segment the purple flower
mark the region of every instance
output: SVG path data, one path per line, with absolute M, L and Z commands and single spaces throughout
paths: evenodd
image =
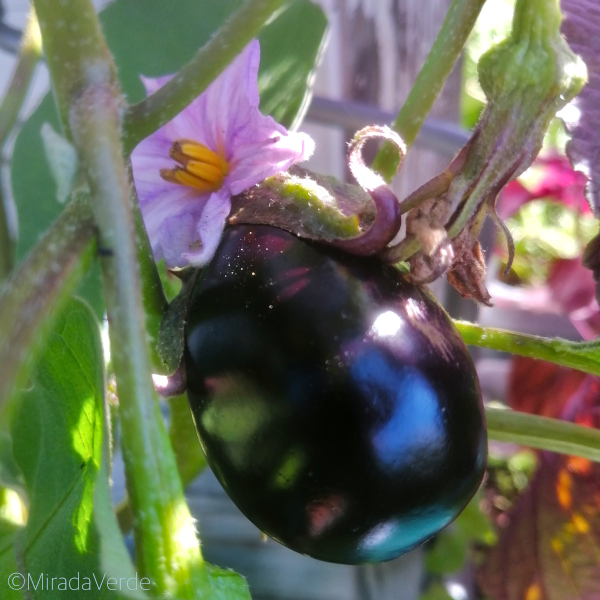
M 142 213 L 156 260 L 164 259 L 168 267 L 202 266 L 211 259 L 216 249 L 231 207 L 231 197 L 260 182 L 265 178 L 286 170 L 295 162 L 307 159 L 314 149 L 314 142 L 306 134 L 289 132 L 270 117 L 260 114 L 257 79 L 260 54 L 259 42 L 254 40 L 207 89 L 176 117 L 138 145 L 131 155 L 134 180 Z M 171 76 L 143 80 L 148 95 L 160 88 Z

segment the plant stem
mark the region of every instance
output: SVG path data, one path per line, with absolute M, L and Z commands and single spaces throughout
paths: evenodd
M 287 0 L 248 0 L 231 16 L 219 30 L 174 77 L 161 88 L 146 99 L 133 106 L 127 111 L 124 121 L 124 151 L 127 156 L 139 142 L 171 120 L 205 90 L 208 86 L 228 65 L 258 33 L 263 26 L 270 18 Z
M 14 126 L 28 90 L 36 66 L 41 56 L 42 50 L 40 32 L 35 13 L 32 9 L 29 15 L 26 27 L 23 34 L 17 62 L 5 95 L 0 106 L 0 146 L 3 146 Z
M 130 202 L 130 189 L 120 144 L 119 119 L 119 102 L 110 85 L 91 88 L 74 100 L 71 116 L 71 129 L 86 170 L 94 201 L 94 214 L 100 230 L 100 243 L 109 255 L 101 259 L 104 286 L 110 331 L 111 353 L 116 374 L 123 436 L 122 443 L 128 489 L 135 515 L 135 540 L 138 569 L 154 580 L 157 594 L 169 593 L 182 598 L 194 598 L 194 590 L 202 586 L 204 574 L 201 556 L 174 459 L 150 375 L 151 367 L 147 343 L 136 247 L 134 220 Z
M 67 137 L 71 138 L 69 118 L 71 101 L 81 93 L 90 85 L 102 81 L 116 82 L 116 70 L 105 41 L 92 3 L 84 0 L 61 0 L 59 11 L 56 3 L 49 0 L 33 0 L 37 14 L 42 37 L 43 47 L 62 124 Z
M 53 0 L 35 0 L 47 58 L 64 127 L 71 135 L 86 173 L 93 200 L 92 207 L 99 234 L 99 244 L 103 251 L 101 263 L 108 318 L 112 358 L 117 381 L 122 429 L 122 444 L 128 490 L 134 513 L 134 532 L 137 566 L 139 571 L 154 581 L 154 595 L 175 596 L 183 600 L 210 594 L 210 587 L 189 510 L 185 501 L 175 462 L 150 375 L 150 361 L 147 342 L 133 212 L 131 204 L 130 185 L 121 147 L 120 117 L 122 106 L 121 94 L 114 67 L 90 0 L 61 0 L 60 12 Z
M 588 342 L 574 342 L 558 338 L 553 339 L 530 335 L 505 330 L 483 327 L 469 322 L 455 321 L 454 322 L 466 344 L 483 347 L 518 355 L 543 360 L 589 373 L 600 376 L 600 340 Z
M 91 210 L 87 201 L 79 199 L 70 203 L 43 238 L 4 284 L 0 292 L 0 398 L 0 407 L 6 402 L 15 389 L 22 385 L 37 349 L 43 345 L 46 335 L 52 329 L 52 319 L 63 308 L 82 276 L 88 269 L 95 255 L 95 230 Z
M 137 255 L 139 266 L 142 298 L 145 315 L 145 322 L 152 369 L 154 373 L 166 375 L 170 374 L 166 368 L 158 352 L 158 342 L 160 326 L 164 315 L 168 307 L 168 302 L 159 274 L 137 199 L 135 188 L 131 185 L 130 190 L 132 197 L 131 205 L 134 221 Z M 131 172 L 128 168 L 128 177 L 131 182 Z
M 455 64 L 486 0 L 453 0 L 439 33 L 409 94 L 392 127 L 400 136 L 408 148 L 412 145 L 425 119 Z M 384 178 L 389 184 L 395 175 L 399 164 L 398 150 L 390 143 L 384 143 L 372 165 Z
M 147 343 L 136 247 L 134 219 L 130 202 L 130 188 L 120 145 L 119 118 L 119 101 L 110 84 L 91 88 L 74 100 L 71 113 L 71 129 L 87 174 L 94 201 L 94 214 L 100 230 L 100 243 L 108 255 L 101 259 L 103 279 L 110 330 L 111 353 L 116 374 L 123 436 L 122 443 L 128 489 L 135 515 L 135 540 L 138 569 L 154 580 L 157 594 L 172 594 L 181 598 L 193 598 L 196 590 L 208 585 L 192 520 L 186 505 L 173 454 L 164 425 L 150 375 L 151 367 Z
M 170 422 L 169 435 L 176 458 L 178 471 L 184 488 L 188 486 L 202 471 L 206 465 L 206 460 L 198 442 L 197 432 L 190 417 L 187 394 L 169 399 L 169 406 Z M 115 510 L 120 528 L 123 533 L 129 532 L 133 525 L 133 516 L 129 499 L 127 498 L 116 506 Z
M 34 10 L 32 8 L 21 41 L 20 49 L 15 69 L 0 107 L 0 152 L 2 152 L 8 136 L 13 130 L 30 84 L 37 63 L 41 56 L 41 39 L 38 25 Z M 8 277 L 14 265 L 15 247 L 15 242 L 10 233 L 6 208 L 6 202 L 3 196 L 3 186 L 0 184 L 0 283 Z
M 600 430 L 550 418 L 502 409 L 487 407 L 486 412 L 487 427 L 489 438 L 506 442 L 514 443 L 539 449 L 583 457 L 596 462 L 600 462 Z

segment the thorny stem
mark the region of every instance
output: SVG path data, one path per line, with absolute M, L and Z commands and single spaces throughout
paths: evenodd
M 36 66 L 42 51 L 40 34 L 36 16 L 32 8 L 23 36 L 15 69 L 0 107 L 0 151 L 1 153 L 9 135 L 13 130 L 30 84 Z M 0 185 L 0 283 L 8 277 L 14 265 L 15 241 L 11 236 L 2 185 Z
M 392 127 L 400 136 L 408 148 L 412 145 L 425 119 L 455 64 L 486 0 L 453 0 L 439 33 L 409 94 Z M 384 142 L 371 167 L 382 175 L 389 184 L 397 171 L 399 160 L 398 153 L 394 146 Z
M 111 349 L 119 393 L 123 451 L 129 496 L 134 510 L 136 558 L 139 571 L 153 580 L 156 595 L 172 595 L 185 600 L 210 593 L 208 579 L 179 477 L 150 376 L 150 361 L 146 336 L 130 188 L 121 147 L 120 115 L 121 95 L 114 68 L 90 0 L 61 0 L 61 11 L 57 11 L 54 0 L 35 0 L 46 54 L 64 127 L 71 134 L 87 176 L 93 200 L 93 212 L 99 231 L 99 242 L 103 250 L 101 264 L 110 332 Z
M 484 327 L 469 322 L 455 321 L 454 322 L 466 344 L 487 348 L 518 355 L 547 361 L 595 375 L 600 376 L 600 340 L 588 342 L 574 342 L 558 338 L 552 339 L 504 330 Z
M 89 203 L 84 199 L 76 199 L 69 204 L 44 237 L 4 284 L 0 292 L 0 378 L 0 408 L 8 400 L 11 394 L 21 386 L 38 348 L 42 346 L 47 334 L 51 329 L 53 317 L 63 308 L 83 275 L 88 269 L 95 255 L 95 229 Z
M 539 449 L 583 457 L 596 462 L 600 462 L 600 430 L 550 418 L 518 412 L 506 409 L 493 408 L 487 407 L 486 412 L 486 419 L 489 438 L 506 442 L 514 443 Z
M 124 151 L 127 156 L 138 143 L 175 117 L 201 93 L 228 65 L 258 33 L 263 26 L 287 0 L 248 0 L 232 15 L 220 29 L 172 79 L 156 92 L 127 111 L 124 121 Z

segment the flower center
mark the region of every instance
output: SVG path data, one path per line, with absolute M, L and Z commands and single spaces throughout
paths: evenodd
M 225 159 L 202 144 L 191 140 L 179 140 L 174 142 L 169 152 L 169 156 L 181 165 L 170 169 L 160 169 L 160 176 L 166 181 L 181 185 L 185 185 L 206 192 L 212 192 L 218 190 L 222 185 L 224 178 L 229 172 L 229 165 Z

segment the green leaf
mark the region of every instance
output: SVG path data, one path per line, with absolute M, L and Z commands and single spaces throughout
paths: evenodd
M 444 587 L 441 583 L 435 582 L 430 584 L 423 594 L 420 596 L 419 600 L 453 600 Z
M 482 544 L 493 545 L 496 541 L 496 536 L 489 519 L 480 509 L 482 494 L 480 490 L 471 500 L 452 525 L 443 530 L 435 539 L 433 546 L 426 558 L 426 567 L 428 572 L 437 575 L 443 575 L 456 572 L 462 568 L 467 557 L 467 552 L 474 541 Z
M 161 0 L 146 0 L 142 8 L 137 0 L 117 0 L 101 12 L 101 19 L 109 46 L 114 55 L 124 92 L 130 103 L 141 100 L 145 93 L 139 75 L 154 77 L 177 71 L 202 46 L 233 11 L 241 5 L 241 0 L 222 0 L 208 3 L 195 0 L 178 0 L 176 7 Z M 264 29 L 259 37 L 262 47 L 259 83 L 262 110 L 272 115 L 285 126 L 297 125 L 307 99 L 307 85 L 311 80 L 322 47 L 326 29 L 326 19 L 321 9 L 308 0 L 296 0 Z M 56 131 L 61 131 L 53 98 L 49 93 L 23 127 L 15 143 L 11 176 L 20 225 L 17 255 L 20 260 L 37 241 L 40 235 L 60 213 L 62 207 L 57 200 L 57 187 L 46 159 L 40 132 L 46 122 Z M 97 266 L 91 272 L 79 292 L 94 308 L 99 317 L 104 312 L 99 271 Z
M 111 506 L 105 462 L 107 454 L 104 439 L 103 400 L 103 359 L 97 322 L 89 307 L 79 300 L 72 300 L 57 320 L 44 354 L 37 364 L 30 388 L 22 394 L 15 407 L 10 427 L 15 459 L 23 474 L 30 503 L 30 511 L 26 527 L 17 534 L 14 548 L 20 572 L 31 577 L 37 586 L 40 574 L 58 577 L 53 590 L 44 587 L 44 598 L 63 598 L 65 591 L 77 586 L 90 598 L 146 598 L 131 579 L 131 586 L 138 590 L 126 590 L 126 581 L 136 576 L 121 538 Z M 108 577 L 123 578 L 120 593 L 110 591 L 106 584 Z M 0 570 L 6 567 L 0 561 Z
M 41 129 L 46 123 L 57 132 L 61 130 L 53 99 L 49 93 L 37 109 L 24 125 L 17 138 L 14 151 L 11 177 L 13 192 L 19 217 L 19 236 L 17 246 L 17 260 L 22 260 L 64 208 L 57 199 L 57 186 L 47 161 L 41 133 Z M 90 303 L 100 319 L 104 311 L 99 265 L 95 264 L 88 273 L 79 287 L 78 293 Z
M 4 600 L 23 600 L 22 592 L 14 589 L 9 585 L 9 581 L 14 582 L 13 585 L 18 584 L 14 587 L 18 587 L 20 580 L 20 576 L 12 575 L 18 572 L 15 553 L 13 548 L 16 535 L 20 529 L 18 526 L 4 522 L 0 522 L 0 597 Z M 12 576 L 17 579 L 8 579 Z
M 238 574 L 233 571 L 216 567 L 212 565 L 206 564 L 206 568 L 208 573 L 212 593 L 211 600 L 251 600 L 251 598 L 246 580 Z
M 440 575 L 459 571 L 463 566 L 466 557 L 467 547 L 467 540 L 464 535 L 450 528 L 442 531 L 437 537 L 433 547 L 426 557 L 426 569 L 431 573 Z
M 179 473 L 184 486 L 188 485 L 206 466 L 206 460 L 199 444 L 197 433 L 192 420 L 187 400 L 186 394 L 169 399 L 170 415 L 170 422 L 169 435 L 175 454 Z
M 260 107 L 263 113 L 272 115 L 275 120 L 289 128 L 295 129 L 299 125 L 310 100 L 310 86 L 324 46 L 327 27 L 327 20 L 321 8 L 307 0 L 292 2 L 290 7 L 282 13 L 264 29 L 259 37 L 261 45 L 261 64 L 259 73 Z
M 66 138 L 56 132 L 49 123 L 45 123 L 42 127 L 40 132 L 48 164 L 55 181 L 57 189 L 57 200 L 61 205 L 69 198 L 78 168 L 78 158 L 76 149 Z

